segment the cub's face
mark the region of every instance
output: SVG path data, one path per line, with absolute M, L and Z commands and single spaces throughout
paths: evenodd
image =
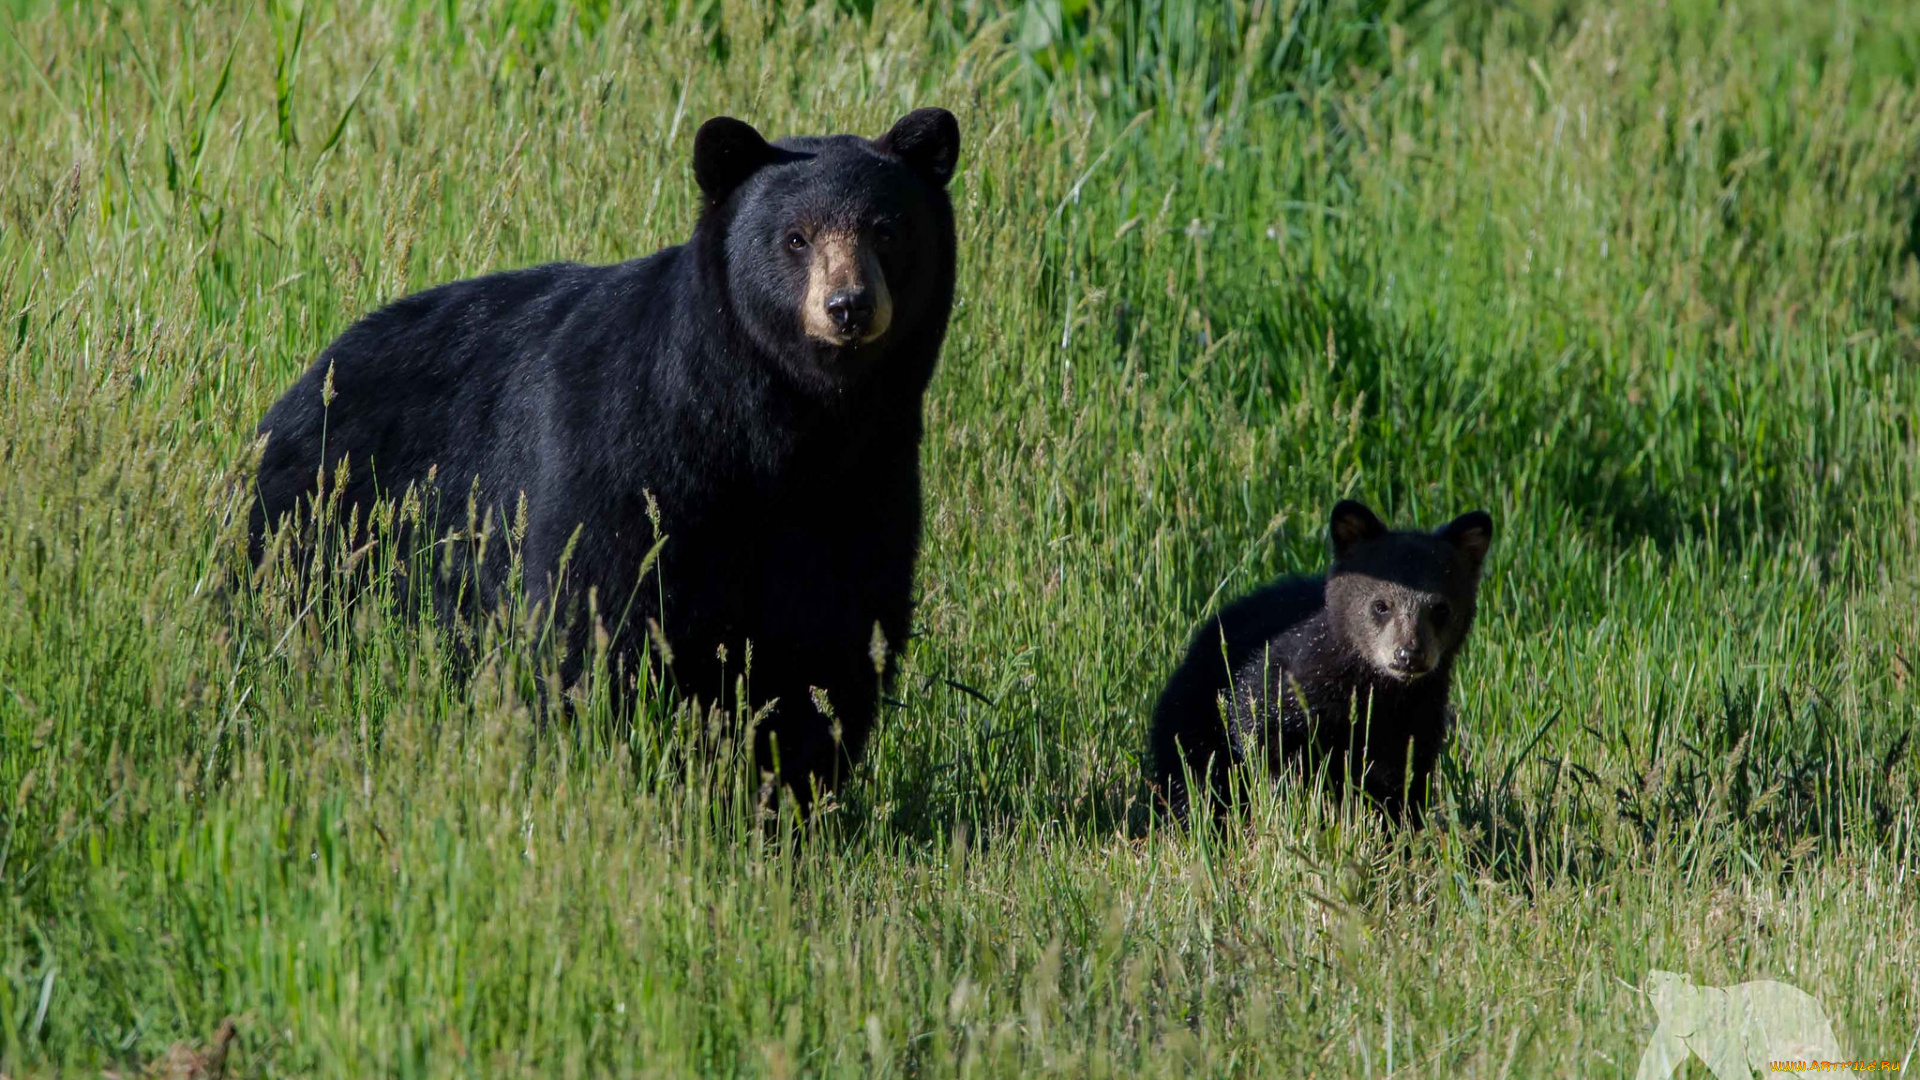
M 1329 529 L 1336 556 L 1326 589 L 1327 606 L 1340 633 L 1376 673 L 1392 681 L 1412 682 L 1432 673 L 1459 649 L 1473 623 L 1481 567 L 1493 533 L 1490 516 L 1478 511 L 1462 516 L 1434 533 L 1390 532 L 1368 508 L 1351 501 L 1336 506 Z
M 928 109 L 909 114 L 877 141 L 847 135 L 766 142 L 747 125 L 724 117 L 707 122 L 696 137 L 695 166 L 711 214 L 724 221 L 723 246 L 727 292 L 733 311 L 756 342 L 807 381 L 835 385 L 857 378 L 884 361 L 890 344 L 937 324 L 943 330 L 953 288 L 953 225 L 945 188 L 959 153 L 957 124 L 945 110 Z

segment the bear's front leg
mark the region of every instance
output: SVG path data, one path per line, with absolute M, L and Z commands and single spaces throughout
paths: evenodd
M 772 710 L 761 722 L 755 734 L 756 757 L 762 771 L 776 776 L 780 785 L 792 789 L 803 813 L 810 808 L 815 797 L 831 792 L 846 778 L 863 755 L 878 694 L 879 680 L 870 663 L 864 668 L 848 659 L 836 664 L 818 662 L 786 669 L 767 682 L 756 680 L 752 695 L 756 707 L 773 700 Z

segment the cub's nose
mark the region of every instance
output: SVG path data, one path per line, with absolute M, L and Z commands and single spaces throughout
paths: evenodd
M 1422 673 L 1425 669 L 1424 656 L 1410 646 L 1401 646 L 1393 653 L 1393 666 L 1396 671 L 1412 674 Z
M 825 303 L 827 313 L 838 330 L 844 335 L 851 337 L 859 336 L 865 332 L 872 323 L 875 307 L 873 296 L 865 289 L 835 291 Z

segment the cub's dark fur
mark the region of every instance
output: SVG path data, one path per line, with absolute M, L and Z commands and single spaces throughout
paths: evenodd
M 590 593 L 628 678 L 647 660 L 647 623 L 656 622 L 674 654 L 671 675 L 681 690 L 711 698 L 731 687 L 752 642 L 751 702 L 778 701 L 758 745 L 804 801 L 811 783 L 830 784 L 861 756 L 891 657 L 908 639 L 912 578 L 920 532 L 922 403 L 948 324 L 955 279 L 955 226 L 946 187 L 959 157 L 959 127 L 946 110 L 918 109 L 876 140 L 844 135 L 766 141 L 748 124 L 720 116 L 696 133 L 692 166 L 705 203 L 689 242 L 616 266 L 554 264 L 444 285 L 398 301 L 347 329 L 267 414 L 252 531 L 257 559 L 269 528 L 309 507 L 318 475 L 348 458 L 351 475 L 340 496 L 361 513 L 415 485 L 440 506 L 436 536 L 465 523 L 470 490 L 494 536 L 493 553 L 525 499 L 525 592 L 571 630 L 565 673 L 579 673 Z M 505 582 L 507 558 L 492 554 L 475 568 L 463 542 L 443 546 L 458 568 L 436 587 L 436 605 L 450 618 L 458 595 L 489 609 Z M 666 537 L 655 577 L 639 580 L 643 560 L 655 543 L 649 498 Z M 815 706 L 814 687 L 824 691 L 831 718 Z
M 1448 733 L 1451 667 L 1473 624 L 1482 563 L 1492 538 L 1492 518 L 1482 510 L 1464 515 L 1433 533 L 1390 532 L 1367 507 L 1348 500 L 1335 507 L 1329 524 L 1335 562 L 1326 578 L 1287 578 L 1232 604 L 1200 627 L 1156 706 L 1152 731 L 1155 782 L 1172 812 L 1185 817 L 1191 807 L 1185 772 L 1207 785 L 1214 810 L 1224 808 L 1231 768 L 1263 753 L 1273 770 L 1290 767 L 1323 774 L 1335 786 L 1349 778 L 1390 816 L 1420 823 L 1434 765 Z

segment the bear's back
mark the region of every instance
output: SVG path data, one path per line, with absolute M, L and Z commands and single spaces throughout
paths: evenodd
M 1199 625 L 1190 637 L 1185 655 L 1156 702 L 1151 725 L 1150 748 L 1155 775 L 1174 812 L 1184 815 L 1187 805 L 1183 765 L 1203 777 L 1224 767 L 1230 750 L 1220 704 L 1234 673 L 1274 637 L 1314 616 L 1324 603 L 1324 578 L 1315 577 L 1283 578 L 1231 603 Z
M 360 318 L 322 351 L 302 376 L 269 410 L 257 429 L 268 440 L 261 462 L 256 527 L 280 520 L 311 489 L 318 470 L 331 476 L 346 456 L 350 474 L 344 500 L 365 510 L 374 499 L 395 497 L 433 475 L 442 492 L 464 493 L 477 479 L 488 496 L 505 460 L 524 460 L 534 452 L 529 435 L 541 426 L 531 412 L 549 405 L 554 391 L 567 392 L 555 366 L 562 360 L 605 359 L 600 350 L 567 348 L 563 341 L 595 323 L 590 332 L 642 340 L 648 336 L 614 327 L 629 315 L 618 299 L 631 278 L 658 276 L 658 266 L 679 249 L 668 249 L 643 260 L 607 266 L 554 263 L 455 281 L 408 295 Z

